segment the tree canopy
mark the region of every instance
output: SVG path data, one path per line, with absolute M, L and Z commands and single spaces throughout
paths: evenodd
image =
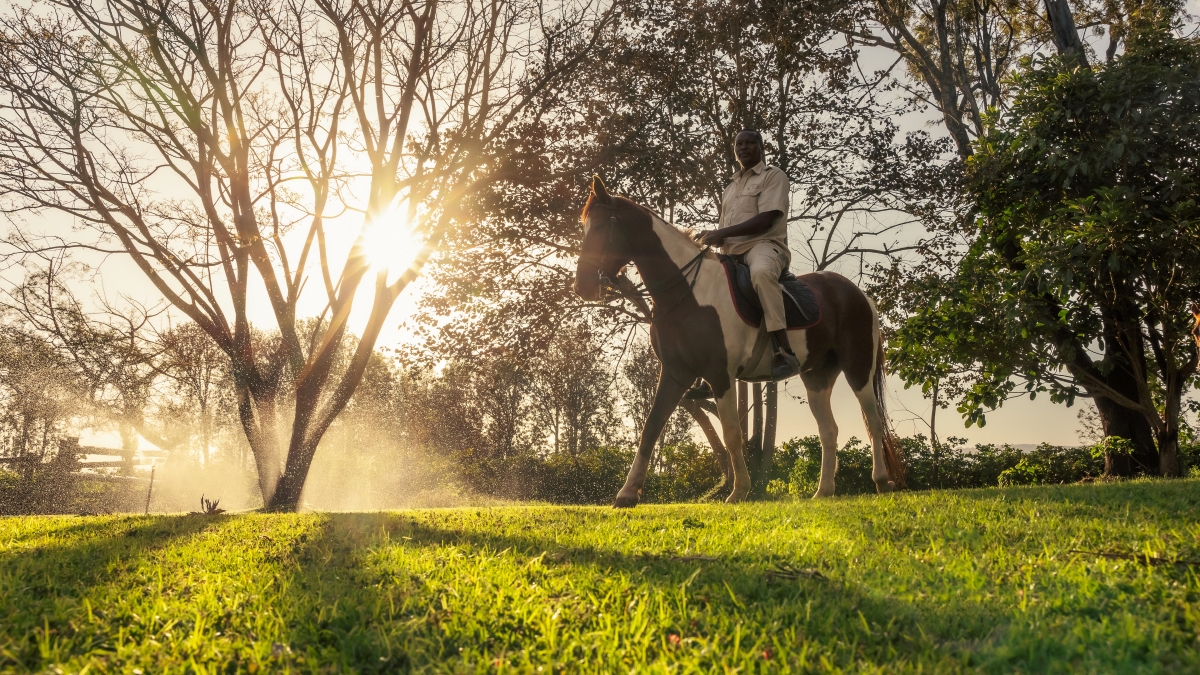
M 1173 36 L 1168 23 L 1151 16 L 1132 28 L 1125 53 L 1100 66 L 1086 69 L 1070 58 L 1029 59 L 1013 80 L 1014 95 L 1006 110 L 993 112 L 968 164 L 968 193 L 973 215 L 959 232 L 969 244 L 964 256 L 951 268 L 918 276 L 904 293 L 911 316 L 899 326 L 891 351 L 892 364 L 908 383 L 930 388 L 941 382 L 960 398 L 960 413 L 982 425 L 986 409 L 998 407 L 1020 385 L 1033 397 L 1040 391 L 1068 404 L 1083 393 L 1142 415 L 1153 432 L 1159 453 L 1136 452 L 1127 470 L 1178 475 L 1177 448 L 1181 394 L 1196 373 L 1196 348 L 1190 333 L 1189 304 L 1200 292 L 1200 231 L 1198 227 L 1196 163 L 1200 153 L 1200 42 Z

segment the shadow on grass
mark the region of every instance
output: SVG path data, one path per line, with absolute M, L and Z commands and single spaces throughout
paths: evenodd
M 549 515 L 533 510 L 503 515 L 485 512 L 333 514 L 297 554 L 284 602 L 293 648 L 309 653 L 311 661 L 362 672 L 387 672 L 399 667 L 469 668 L 468 653 L 517 653 L 551 641 L 546 625 L 531 623 L 521 604 L 544 603 L 546 611 L 569 600 L 525 592 L 498 594 L 493 603 L 459 598 L 496 569 L 536 564 L 546 569 L 545 585 L 570 576 L 570 588 L 555 593 L 582 596 L 620 586 L 605 579 L 624 578 L 629 597 L 685 592 L 698 614 L 659 605 L 660 615 L 646 630 L 662 633 L 638 645 L 644 656 L 672 658 L 664 646 L 670 633 L 731 640 L 735 630 L 750 644 L 785 643 L 793 655 L 810 646 L 833 666 L 998 671 L 1089 668 L 1079 655 L 1112 637 L 1121 643 L 1109 667 L 1155 668 L 1180 657 L 1180 643 L 1160 649 L 1141 631 L 1157 620 L 1153 614 L 1122 604 L 1136 570 L 1088 579 L 1094 572 L 1076 568 L 1080 589 L 1114 582 L 1120 586 L 1085 597 L 1070 595 L 1061 607 L 1044 607 L 1034 620 L 1012 600 L 1031 587 L 1023 569 L 1048 584 L 1066 562 L 1042 560 L 1046 542 L 1034 536 L 1013 541 L 1010 558 L 993 568 L 983 544 L 1009 546 L 1001 538 L 967 546 L 948 531 L 941 545 L 954 541 L 985 586 L 974 592 L 936 555 L 894 570 L 883 560 L 860 563 L 830 549 L 828 567 L 815 557 L 788 560 L 768 547 L 745 546 L 715 560 L 672 559 L 673 550 L 636 551 L 618 537 L 589 543 L 589 532 L 612 515 L 589 509 L 565 509 Z M 1012 505 L 1000 510 L 1006 527 L 1020 532 L 1024 508 L 1032 513 L 1043 503 L 1069 522 L 1068 531 L 1094 531 L 1095 525 L 1120 520 L 1167 525 L 1194 518 L 1200 499 L 1200 481 L 1150 481 L 1081 486 L 1043 486 L 954 492 L 953 499 Z M 571 618 L 575 637 L 603 635 L 610 649 L 633 649 L 629 609 L 609 602 L 609 611 Z M 422 561 L 437 560 L 432 570 L 379 563 L 371 556 L 392 546 L 420 549 Z M 834 509 L 824 524 L 830 539 L 863 537 L 852 519 Z M 930 544 L 924 530 L 915 530 L 892 555 L 923 556 Z M 1115 610 L 1143 627 L 1127 635 L 1105 626 Z M 770 574 L 780 561 L 817 570 L 787 580 Z M 559 657 L 601 663 L 593 652 L 564 651 Z M 871 555 L 869 546 L 854 545 L 855 555 Z M 925 508 L 911 494 L 905 507 Z M 1154 575 L 1180 575 L 1174 570 L 1155 570 Z M 961 512 L 967 520 L 976 512 L 968 507 Z M 631 527 L 642 517 L 631 513 Z
M 601 546 L 556 541 L 554 535 L 461 529 L 435 515 L 418 520 L 402 514 L 331 514 L 320 536 L 310 538 L 298 552 L 284 601 L 292 649 L 308 654 L 309 661 L 361 672 L 390 672 L 399 667 L 416 669 L 433 664 L 452 671 L 470 652 L 519 653 L 548 637 L 506 598 L 474 610 L 480 614 L 470 620 L 456 615 L 462 605 L 446 604 L 443 596 L 459 598 L 455 585 L 468 589 L 476 580 L 447 578 L 444 573 L 378 569 L 367 563 L 371 552 L 390 545 L 428 549 L 457 548 L 456 554 L 440 551 L 432 556 L 476 558 L 462 574 L 484 575 L 498 555 L 517 556 L 509 565 L 520 568 L 537 561 L 551 575 L 572 576 L 571 594 L 602 593 L 608 579 L 627 577 L 630 591 L 644 597 L 679 593 L 684 585 L 695 611 L 681 613 L 675 623 L 658 625 L 647 655 L 662 654 L 670 634 L 705 635 L 727 647 L 736 629 L 748 646 L 779 638 L 795 651 L 805 640 L 823 642 L 844 666 L 864 657 L 883 664 L 900 654 L 917 661 L 918 655 L 939 651 L 939 640 L 953 639 L 965 646 L 987 637 L 997 617 L 976 615 L 967 627 L 969 609 L 962 608 L 960 629 L 950 636 L 925 635 L 916 607 L 841 578 L 833 571 L 804 573 L 790 579 L 776 575 L 778 558 L 746 552 L 713 560 L 672 559 L 668 554 L 628 553 Z M 632 636 L 610 627 L 615 615 L 600 612 L 577 619 L 573 629 L 579 637 L 609 631 L 610 649 L 627 649 Z M 598 656 L 577 650 L 560 656 L 568 661 Z M 956 659 L 948 650 L 938 660 Z M 339 606 L 331 611 L 329 602 L 336 597 Z
M 23 667 L 35 670 L 41 665 L 38 640 L 48 634 L 74 633 L 72 618 L 78 618 L 78 605 L 94 587 L 110 582 L 133 568 L 151 552 L 165 548 L 178 539 L 192 535 L 216 523 L 215 519 L 196 516 L 151 516 L 131 518 L 89 518 L 64 528 L 41 533 L 49 538 L 44 544 L 20 545 L 34 537 L 28 535 L 10 541 L 11 548 L 0 556 L 0 607 L 7 609 L 5 621 L 0 621 L 0 667 Z

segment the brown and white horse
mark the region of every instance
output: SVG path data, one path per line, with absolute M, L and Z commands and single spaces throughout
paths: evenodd
M 617 495 L 614 507 L 631 507 L 638 502 L 658 436 L 685 392 L 698 376 L 712 387 L 734 475 L 732 491 L 726 501 L 732 503 L 745 499 L 751 487 L 744 457 L 735 383 L 737 379 L 764 379 L 770 372 L 772 350 L 766 347 L 769 334 L 742 321 L 734 306 L 723 266 L 714 254 L 696 244 L 689 234 L 628 199 L 610 195 L 598 177 L 593 178 L 592 191 L 581 216 L 584 234 L 574 287 L 576 294 L 591 301 L 602 298 L 606 285 L 630 263 L 634 264 L 654 302 L 650 339 L 661 364 L 658 387 L 627 481 Z M 830 404 L 830 395 L 838 373 L 844 373 L 861 406 L 873 447 L 873 478 L 879 492 L 888 492 L 903 484 L 902 469 L 889 429 L 882 397 L 883 355 L 877 310 L 867 296 L 849 280 L 829 271 L 801 276 L 822 302 L 823 319 L 810 329 L 791 331 L 790 342 L 802 365 L 801 377 L 818 427 L 823 453 L 817 497 L 833 496 L 838 432 Z

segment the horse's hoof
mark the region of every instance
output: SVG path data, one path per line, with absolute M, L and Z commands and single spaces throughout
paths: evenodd
M 826 491 L 826 490 L 819 489 L 814 495 L 813 499 L 830 498 L 834 496 L 834 491 L 830 490 Z
M 732 504 L 744 501 L 749 491 L 748 489 L 743 489 L 739 490 L 735 489 L 729 494 L 724 503 Z
M 636 506 L 638 502 L 638 497 L 629 497 L 618 495 L 613 504 L 613 508 L 631 508 Z
M 880 494 L 890 493 L 896 491 L 896 484 L 892 481 L 884 481 L 876 482 L 877 492 Z

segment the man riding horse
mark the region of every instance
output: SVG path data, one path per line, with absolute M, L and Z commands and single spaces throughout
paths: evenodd
M 690 385 L 700 377 L 712 392 L 733 477 L 728 502 L 745 500 L 751 487 L 743 450 L 737 380 L 760 381 L 800 375 L 819 430 L 822 448 L 821 473 L 816 496 L 834 495 L 838 430 L 829 401 L 835 380 L 843 374 L 860 404 L 872 444 L 872 478 L 882 493 L 903 485 L 903 471 L 883 402 L 884 356 L 878 314 L 871 300 L 846 277 L 827 271 L 802 275 L 799 280 L 820 303 L 814 321 L 793 321 L 791 338 L 779 279 L 789 262 L 786 234 L 789 182 L 780 169 L 763 164 L 761 137 L 754 131 L 743 131 L 736 137 L 735 150 L 741 168 L 723 195 L 720 227 L 695 238 L 643 206 L 609 192 L 597 175 L 581 215 L 583 234 L 573 287 L 583 299 L 601 301 L 628 265 L 635 266 L 653 303 L 650 338 L 660 362 L 659 381 L 628 477 L 614 500 L 614 507 L 630 507 L 638 503 L 659 435 Z M 741 313 L 735 297 L 733 271 L 708 247 L 715 244 L 744 257 L 752 271 L 752 283 L 763 304 L 764 321 L 756 322 Z
M 762 306 L 764 323 L 774 342 L 775 349 L 771 375 L 774 380 L 783 380 L 799 373 L 801 365 L 790 345 L 785 317 L 783 292 L 779 283 L 780 275 L 789 268 L 791 258 L 787 238 L 787 219 L 789 208 L 789 183 L 787 175 L 776 166 L 765 164 L 762 137 L 758 130 L 744 129 L 735 138 L 734 151 L 741 170 L 734 174 L 722 197 L 718 229 L 707 231 L 696 237 L 700 244 L 720 246 L 725 254 L 741 258 L 749 268 L 753 286 Z

